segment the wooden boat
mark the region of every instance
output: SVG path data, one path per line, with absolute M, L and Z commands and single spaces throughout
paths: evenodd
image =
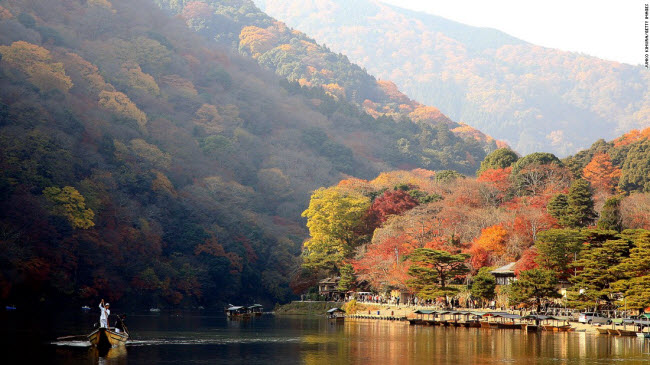
M 627 330 L 623 330 L 619 329 L 615 331 L 617 331 L 619 336 L 628 336 L 633 337 L 631 336 L 636 336 L 636 332 L 635 331 Z
M 105 328 L 102 327 L 97 329 L 87 336 L 87 340 L 93 345 L 99 347 L 110 347 L 123 346 L 129 338 L 128 332 L 117 332 L 113 329 Z
M 498 323 L 497 325 L 499 329 L 520 329 L 521 327 L 521 325 L 520 324 L 516 324 L 513 322 L 500 322 L 502 323 Z
M 410 325 L 420 325 L 424 324 L 424 320 L 420 319 L 408 319 Z
M 252 306 L 248 307 L 249 312 L 254 316 L 258 317 L 263 315 L 263 306 L 259 304 L 253 304 Z
M 596 328 L 596 330 L 597 330 L 599 334 L 606 335 L 608 335 L 609 334 L 607 329 L 605 328 Z
M 232 319 L 246 319 L 251 317 L 251 314 L 246 307 L 242 306 L 231 306 L 227 308 L 226 307 L 225 311 L 227 318 Z
M 566 331 L 565 329 L 561 330 L 561 328 L 566 327 L 568 326 L 560 326 L 546 325 L 542 325 L 541 327 L 543 331 L 557 332 Z M 569 325 L 568 327 L 570 327 Z
M 326 312 L 327 317 L 330 322 L 343 322 L 345 319 L 345 312 L 343 309 L 337 308 L 332 308 Z
M 539 330 L 539 328 L 537 325 L 533 324 L 522 323 L 521 326 L 520 324 L 522 330 L 528 332 L 535 332 Z
M 618 334 L 617 330 L 613 329 L 607 329 L 608 334 L 611 335 L 618 335 Z

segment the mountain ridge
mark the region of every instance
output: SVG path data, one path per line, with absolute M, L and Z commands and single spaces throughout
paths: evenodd
M 550 151 L 565 157 L 587 147 L 598 138 L 612 139 L 630 130 L 647 127 L 650 112 L 650 77 L 642 67 L 606 61 L 576 53 L 560 51 L 510 39 L 487 48 L 494 34 L 466 41 L 453 38 L 449 33 L 437 31 L 435 24 L 431 26 L 419 19 L 440 18 L 428 14 L 402 10 L 376 1 L 362 0 L 347 4 L 355 9 L 344 12 L 340 7 L 344 2 L 337 0 L 317 0 L 299 4 L 295 1 L 256 0 L 257 4 L 271 14 L 345 54 L 379 77 L 390 79 L 414 99 L 436 106 L 452 119 L 469 124 L 488 134 L 504 141 L 523 154 L 538 151 Z M 481 34 L 481 29 L 464 26 L 477 32 Z M 409 18 L 409 14 L 418 14 L 418 19 Z M 349 13 L 356 15 L 351 21 Z

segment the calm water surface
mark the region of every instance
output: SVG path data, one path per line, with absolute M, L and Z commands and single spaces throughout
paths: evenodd
M 2 336 L 9 351 L 22 354 L 20 363 L 55 364 L 282 364 L 585 364 L 650 364 L 650 341 L 636 338 L 620 338 L 581 333 L 527 333 L 517 330 L 500 330 L 409 326 L 408 323 L 362 320 L 349 320 L 341 324 L 331 324 L 324 319 L 300 317 L 264 317 L 241 321 L 229 321 L 220 314 L 185 313 L 146 315 L 130 315 L 127 324 L 131 330 L 132 340 L 126 347 L 100 354 L 96 350 L 51 343 L 56 336 L 85 333 L 96 318 L 94 314 L 75 313 L 48 320 L 39 319 L 14 313 L 0 316 Z

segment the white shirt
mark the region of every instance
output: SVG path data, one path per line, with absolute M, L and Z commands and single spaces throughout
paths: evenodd
M 101 313 L 100 320 L 106 320 L 110 314 L 110 310 L 109 309 L 104 307 L 100 304 L 99 306 Z

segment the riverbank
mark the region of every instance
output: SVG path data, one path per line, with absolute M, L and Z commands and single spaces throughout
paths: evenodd
M 282 305 L 276 305 L 274 312 L 277 315 L 304 315 L 313 316 L 324 315 L 327 310 L 337 307 L 341 307 L 345 304 L 342 302 L 334 302 L 312 301 L 294 301 L 290 303 Z
M 432 309 L 427 307 L 400 305 L 395 305 L 357 302 L 353 307 L 353 311 L 348 311 L 347 315 L 357 315 L 369 319 L 375 319 L 377 320 L 394 318 L 416 318 L 414 311 L 421 309 Z M 301 301 L 296 301 L 280 306 L 276 306 L 275 313 L 282 315 L 302 315 L 319 316 L 324 315 L 327 310 L 336 307 L 342 308 L 347 303 L 339 302 Z M 611 325 L 605 326 L 592 325 L 578 322 L 570 322 L 571 327 L 575 328 L 575 332 L 582 332 L 596 334 L 598 333 L 597 328 L 611 328 Z M 487 312 L 490 310 L 472 309 L 472 311 L 481 312 Z M 616 329 L 622 329 L 625 327 L 618 325 Z

